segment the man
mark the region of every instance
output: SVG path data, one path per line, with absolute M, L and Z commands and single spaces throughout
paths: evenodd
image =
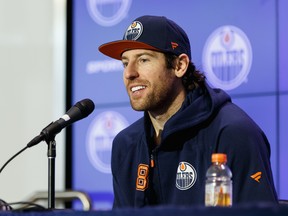
M 274 186 L 270 163 L 270 144 L 262 131 L 245 112 L 231 102 L 230 98 L 223 90 L 210 88 L 205 81 L 204 75 L 196 69 L 191 61 L 190 42 L 182 28 L 172 21 L 164 17 L 152 16 L 143 16 L 136 19 L 126 30 L 123 40 L 111 42 L 100 46 L 99 50 L 106 55 L 122 61 L 124 68 L 123 78 L 133 109 L 139 111 L 144 111 L 144 117 L 140 119 L 119 133 L 113 141 L 111 164 L 112 168 L 114 192 L 114 208 L 125 207 L 141 207 L 151 205 L 203 205 L 205 194 L 205 175 L 208 168 L 211 164 L 211 154 L 217 152 L 227 154 L 228 160 L 227 164 L 233 173 L 233 204 L 257 202 L 277 202 L 277 197 Z M 261 174 L 261 178 L 257 181 L 250 176 L 256 173 Z

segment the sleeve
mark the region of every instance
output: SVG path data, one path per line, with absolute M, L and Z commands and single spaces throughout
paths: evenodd
M 218 148 L 217 152 L 223 152 L 227 154 L 228 160 L 227 164 L 230 168 L 232 172 L 233 188 L 233 203 L 235 204 L 259 202 L 278 202 L 276 191 L 274 185 L 270 161 L 270 145 L 264 133 L 249 117 L 246 121 L 239 123 L 227 125 L 223 129 L 219 138 Z
M 129 135 L 123 134 L 121 131 L 114 139 L 112 145 L 111 167 L 113 179 L 113 185 L 114 197 L 113 208 L 133 207 L 137 204 L 135 200 L 136 192 L 136 182 L 138 162 L 137 163 L 138 157 L 137 153 L 136 148 L 138 141 L 134 136 L 134 138 Z
M 123 153 L 122 148 L 119 147 L 123 146 L 120 144 L 123 142 L 119 141 L 120 139 L 118 134 L 113 141 L 112 147 L 111 164 L 111 168 L 113 180 L 113 190 L 114 194 L 113 209 L 116 208 L 120 208 L 124 205 L 123 200 L 124 202 L 125 198 L 123 191 L 121 190 L 124 189 L 122 185 L 122 188 L 119 182 L 120 178 L 119 171 L 121 168 L 121 162 L 123 159 Z M 120 164 L 120 168 L 119 166 Z
M 121 198 L 121 192 L 119 190 L 120 188 L 117 182 L 117 180 L 113 175 L 113 184 L 114 198 L 113 205 L 113 209 L 118 208 L 122 207 L 121 206 L 121 201 L 120 196 Z

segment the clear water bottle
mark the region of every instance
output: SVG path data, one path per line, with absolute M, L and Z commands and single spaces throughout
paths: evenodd
M 226 154 L 218 153 L 214 153 L 216 154 L 212 154 L 212 164 L 208 169 L 206 173 L 205 192 L 205 206 L 232 206 L 232 174 L 230 168 L 226 165 L 227 159 L 227 158 Z

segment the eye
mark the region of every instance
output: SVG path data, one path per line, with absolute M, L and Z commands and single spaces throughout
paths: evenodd
M 141 57 L 139 60 L 140 63 L 144 63 L 149 61 L 149 59 L 147 58 Z
M 126 62 L 122 61 L 122 64 L 124 68 L 126 68 L 128 64 L 128 62 Z

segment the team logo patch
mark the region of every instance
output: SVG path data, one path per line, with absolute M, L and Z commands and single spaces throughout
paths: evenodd
M 204 70 L 206 74 L 207 79 L 213 86 L 221 88 L 225 90 L 231 90 L 236 88 L 244 82 L 246 82 L 248 74 L 249 74 L 252 62 L 252 50 L 250 42 L 248 38 L 244 32 L 240 29 L 234 26 L 229 25 L 218 28 L 210 35 L 206 42 L 205 46 L 203 50 L 203 54 L 202 58 Z
M 187 190 L 192 187 L 195 183 L 197 178 L 197 174 L 195 169 L 192 165 L 187 162 L 180 162 L 178 166 L 176 177 L 176 187 L 180 190 Z
M 124 40 L 137 40 L 141 35 L 143 31 L 143 27 L 142 23 L 138 21 L 134 21 L 128 28 L 126 31 L 125 35 L 124 36 Z

